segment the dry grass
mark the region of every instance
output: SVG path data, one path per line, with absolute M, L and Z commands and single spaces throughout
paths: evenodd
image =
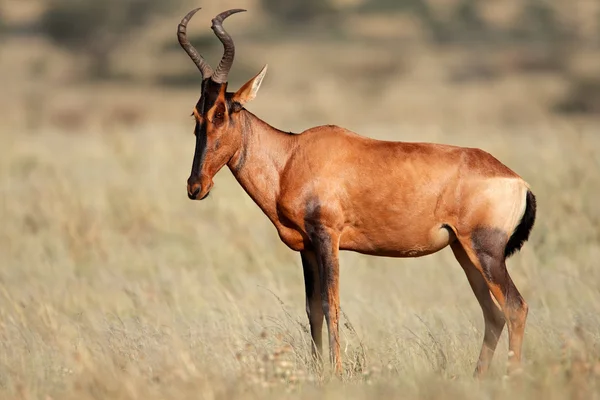
M 495 155 L 530 182 L 538 198 L 538 220 L 530 241 L 509 263 L 510 272 L 530 306 L 524 349 L 524 373 L 517 379 L 503 379 L 508 341 L 502 336 L 489 379 L 479 383 L 470 378 L 481 343 L 483 323 L 479 307 L 460 268 L 448 250 L 422 259 L 398 260 L 342 253 L 342 341 L 345 373 L 342 383 L 321 374 L 311 362 L 299 256 L 280 243 L 273 227 L 225 169 L 217 177 L 212 197 L 200 203 L 188 201 L 184 190 L 194 148 L 188 113 L 198 92 L 122 87 L 64 88 L 56 92 L 41 90 L 48 100 L 37 129 L 28 132 L 23 122 L 26 112 L 16 84 L 8 82 L 2 96 L 4 125 L 0 139 L 0 398 L 57 399 L 315 398 L 340 399 L 384 398 L 459 399 L 501 398 L 590 399 L 600 397 L 600 208 L 596 205 L 600 192 L 599 124 L 592 120 L 557 119 L 544 112 L 544 100 L 561 87 L 555 80 L 519 76 L 458 86 L 449 85 L 430 55 L 410 58 L 419 67 L 394 73 L 374 91 L 367 79 L 351 81 L 337 70 L 344 59 L 352 62 L 352 47 L 342 48 L 328 59 L 325 46 L 297 44 L 262 48 L 256 63 L 270 62 L 270 73 L 251 109 L 279 128 L 298 131 L 314 124 L 335 123 L 374 137 L 413 141 L 433 141 L 481 147 Z M 358 48 L 372 59 L 378 59 L 377 49 Z M 306 65 L 299 66 L 294 54 L 303 54 Z M 320 65 L 308 65 L 310 60 L 326 58 Z M 239 59 L 250 50 L 241 46 Z M 122 120 L 106 124 L 116 114 Z M 404 58 L 392 58 L 384 63 L 395 63 Z

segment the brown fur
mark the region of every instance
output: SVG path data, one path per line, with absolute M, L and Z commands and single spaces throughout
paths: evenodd
M 291 134 L 275 129 L 246 110 L 243 105 L 255 97 L 266 70 L 265 68 L 235 93 L 226 93 L 226 83 L 219 85 L 203 83 L 203 94 L 194 113 L 198 126 L 205 127 L 206 151 L 202 164 L 188 180 L 189 198 L 204 199 L 213 185 L 213 176 L 227 164 L 235 178 L 276 227 L 281 239 L 290 249 L 301 252 L 306 291 L 306 305 L 316 354 L 322 350 L 321 327 L 325 316 L 329 333 L 330 357 L 338 374 L 342 371 L 339 336 L 339 250 L 348 250 L 370 255 L 398 257 L 418 257 L 434 253 L 449 245 L 463 268 L 483 311 L 485 324 L 485 335 L 476 370 L 476 375 L 482 375 L 487 369 L 506 319 L 508 324 L 512 369 L 519 365 L 527 306 L 512 282 L 505 267 L 505 250 L 508 241 L 522 219 L 529 200 L 529 187 L 518 175 L 489 154 L 479 149 L 427 143 L 409 143 L 374 140 L 332 125 L 312 128 L 300 134 Z M 534 211 L 527 223 L 531 228 L 535 215 Z M 224 115 L 216 119 L 216 110 L 224 111 Z

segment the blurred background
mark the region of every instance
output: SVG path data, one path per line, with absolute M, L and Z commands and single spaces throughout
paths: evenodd
M 265 398 L 275 394 L 262 389 L 280 385 L 293 397 L 362 398 L 399 395 L 405 398 L 494 398 L 499 392 L 522 398 L 589 398 L 600 389 L 600 207 L 600 2 L 594 0 L 237 0 L 205 1 L 171 0 L 0 0 L 0 392 L 3 398 Z M 483 336 L 482 314 L 462 271 L 448 250 L 420 259 L 397 260 L 346 253 L 341 254 L 342 346 L 348 386 L 316 389 L 301 382 L 319 380 L 310 361 L 300 256 L 284 247 L 271 224 L 225 169 L 217 175 L 211 196 L 203 202 L 189 202 L 185 190 L 194 151 L 192 109 L 200 94 L 200 74 L 175 39 L 177 23 L 192 7 L 203 7 L 188 26 L 190 40 L 214 68 L 223 50 L 210 28 L 211 17 L 228 8 L 246 8 L 248 12 L 232 16 L 223 24 L 234 39 L 237 52 L 228 87 L 234 91 L 268 63 L 269 68 L 258 95 L 246 108 L 277 128 L 295 133 L 320 124 L 337 124 L 367 136 L 388 140 L 429 141 L 483 148 L 530 182 L 538 201 L 538 218 L 530 240 L 508 263 L 511 275 L 530 306 L 525 342 L 525 386 L 509 387 L 499 379 L 477 386 L 470 378 Z M 492 376 L 503 375 L 508 344 L 504 334 L 494 360 Z
M 192 7 L 203 6 L 203 10 L 194 20 L 189 31 L 193 42 L 210 61 L 217 63 L 222 49 L 210 30 L 210 18 L 225 8 L 243 7 L 249 10 L 226 23 L 235 39 L 238 53 L 231 76 L 232 87 L 247 80 L 265 63 L 272 65 L 269 71 L 270 111 L 295 129 L 303 129 L 295 123 L 298 118 L 349 125 L 367 120 L 371 123 L 406 122 L 442 122 L 467 115 L 506 124 L 527 122 L 541 114 L 593 117 L 600 112 L 600 5 L 597 1 L 491 0 L 249 0 L 205 2 L 145 0 L 109 0 L 101 2 L 78 0 L 2 0 L 0 7 L 2 88 L 2 120 L 5 125 L 35 129 L 52 127 L 76 131 L 116 124 L 139 125 L 154 119 L 175 122 L 190 105 L 188 93 L 198 89 L 199 75 L 178 45 L 174 34 L 179 18 Z M 273 101 L 280 92 L 294 95 L 286 102 Z M 332 103 L 334 97 L 346 101 Z M 431 105 L 428 97 L 438 98 Z M 156 105 L 161 113 L 151 112 Z

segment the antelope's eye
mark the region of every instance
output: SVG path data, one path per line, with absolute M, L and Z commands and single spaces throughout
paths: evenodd
M 212 121 L 217 127 L 220 126 L 224 123 L 224 119 L 225 109 L 223 105 L 218 105 L 213 115 L 213 119 Z

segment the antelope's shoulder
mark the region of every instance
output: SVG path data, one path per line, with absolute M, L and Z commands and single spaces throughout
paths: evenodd
M 322 125 L 313 127 L 306 130 L 298 134 L 304 140 L 308 140 L 312 142 L 317 142 L 335 140 L 345 140 L 349 138 L 363 138 L 363 136 L 337 125 L 327 124 L 329 125 Z

